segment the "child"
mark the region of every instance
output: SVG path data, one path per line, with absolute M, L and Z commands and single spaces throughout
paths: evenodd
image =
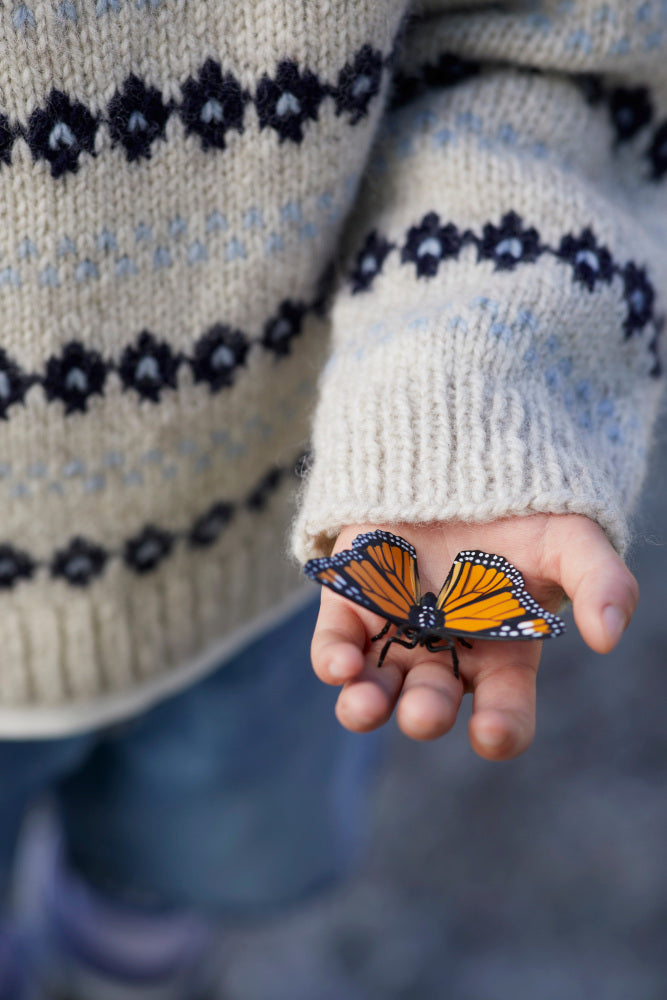
M 210 988 L 216 946 L 212 918 L 281 905 L 342 874 L 359 848 L 371 747 L 334 724 L 326 689 L 309 685 L 300 666 L 309 610 L 284 623 L 299 605 L 301 584 L 282 553 L 293 506 L 292 469 L 305 448 L 316 394 L 312 457 L 293 538 L 299 560 L 347 546 L 362 526 L 393 526 L 417 545 L 424 581 L 438 587 L 460 547 L 500 552 L 520 567 L 536 599 L 554 607 L 565 590 L 584 638 L 600 652 L 612 648 L 635 608 L 636 585 L 621 561 L 660 392 L 658 291 L 665 276 L 666 104 L 664 9 L 657 3 L 547 0 L 496 7 L 429 0 L 414 8 L 405 1 L 186 3 L 182 0 L 26 0 L 0 9 L 0 295 L 2 299 L 0 389 L 3 518 L 0 671 L 3 801 L 0 836 L 6 883 L 21 817 L 34 796 L 52 788 L 63 816 L 64 848 L 51 866 L 39 963 L 74 996 L 194 997 Z M 314 669 L 327 684 L 344 684 L 337 715 L 353 731 L 378 727 L 398 704 L 398 724 L 414 738 L 434 738 L 451 727 L 464 687 L 476 695 L 470 740 L 482 755 L 504 760 L 531 741 L 537 648 L 532 644 L 482 644 L 462 656 L 463 685 L 454 680 L 446 657 L 394 651 L 380 673 L 363 653 L 372 623 L 362 611 L 326 593 L 313 644 Z M 6 993 L 27 973 L 9 929 L 4 950 Z

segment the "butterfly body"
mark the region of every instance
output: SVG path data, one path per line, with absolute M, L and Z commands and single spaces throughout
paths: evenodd
M 565 629 L 561 619 L 542 608 L 527 591 L 521 573 L 501 556 L 474 550 L 459 552 L 439 593 L 421 593 L 415 548 L 402 537 L 380 529 L 359 535 L 353 541 L 352 548 L 328 557 L 310 560 L 303 569 L 306 575 L 357 604 L 385 618 L 387 623 L 373 641 L 385 636 L 393 624 L 397 630 L 385 643 L 377 664 L 381 666 L 392 642 L 410 649 L 420 645 L 432 652 L 451 650 L 455 674 L 458 678 L 458 661 L 455 639 L 468 647 L 473 638 L 505 640 L 542 639 L 561 634 Z

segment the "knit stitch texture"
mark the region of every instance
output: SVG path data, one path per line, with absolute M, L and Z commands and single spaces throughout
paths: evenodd
M 328 553 L 340 528 L 350 523 L 487 519 L 536 511 L 579 512 L 598 520 L 621 551 L 642 477 L 662 382 L 659 340 L 667 275 L 667 12 L 663 3 L 579 0 L 490 5 L 396 0 L 225 0 L 27 0 L 0 5 L 0 719 L 0 732 L 61 732 L 139 710 L 166 684 L 172 689 L 216 662 L 224 643 L 302 586 L 285 550 L 299 476 L 304 479 L 292 546 L 299 560 Z

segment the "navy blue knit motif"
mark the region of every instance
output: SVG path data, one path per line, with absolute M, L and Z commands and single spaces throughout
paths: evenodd
M 50 164 L 52 176 L 57 178 L 68 172 L 77 172 L 81 152 L 94 153 L 95 136 L 99 122 L 84 105 L 76 101 L 72 102 L 65 94 L 57 90 L 52 90 L 44 108 L 38 108 L 31 114 L 24 134 L 35 161 L 45 158 Z
M 85 348 L 78 340 L 66 343 L 60 356 L 52 356 L 47 362 L 46 373 L 42 380 L 48 401 L 59 399 L 64 402 L 66 414 L 78 411 L 86 411 L 88 399 L 94 394 L 102 395 L 107 373 L 107 365 L 97 351 Z
M 653 107 L 647 87 L 630 88 L 617 88 L 612 91 L 609 98 L 609 109 L 612 122 L 616 132 L 617 142 L 629 141 L 644 127 L 650 123 L 653 115 Z
M 436 61 L 425 64 L 410 74 L 397 73 L 392 83 L 391 107 L 398 108 L 419 97 L 431 88 L 446 88 L 455 86 L 480 72 L 481 66 L 480 62 L 465 59 L 455 54 L 446 52 L 441 54 Z
M 22 579 L 28 580 L 32 578 L 36 568 L 36 562 L 26 553 L 9 544 L 0 544 L 0 590 L 10 588 L 18 581 Z
M 136 75 L 130 75 L 124 83 L 122 89 L 115 93 L 108 107 L 108 121 L 113 144 L 122 144 L 130 162 L 140 158 L 151 158 L 151 144 L 158 138 L 164 139 L 166 125 L 170 112 L 170 106 L 163 103 L 160 91 L 153 87 L 147 87 Z
M 352 61 L 344 66 L 339 75 L 337 85 L 333 91 L 337 116 L 347 112 L 351 124 L 355 124 L 367 114 L 370 101 L 379 93 L 384 63 L 382 53 L 374 49 L 369 45 L 364 45 Z
M 192 361 L 192 368 L 196 382 L 207 382 L 212 393 L 224 387 L 232 385 L 237 368 L 244 365 L 249 348 L 249 342 L 243 332 L 219 323 L 211 327 L 195 344 L 195 352 Z
M 424 216 L 419 225 L 411 228 L 408 233 L 401 251 L 401 259 L 403 263 L 414 263 L 419 277 L 431 277 L 435 275 L 442 260 L 458 256 L 463 240 L 453 224 L 441 225 L 440 218 L 434 211 Z
M 10 543 L 0 543 L 0 590 L 7 590 L 34 578 L 40 568 L 48 569 L 51 577 L 77 588 L 88 586 L 103 575 L 110 561 L 120 559 L 128 570 L 142 576 L 153 571 L 172 555 L 176 546 L 182 542 L 194 551 L 209 547 L 214 544 L 240 511 L 258 512 L 264 509 L 287 475 L 296 475 L 304 460 L 301 454 L 294 463 L 286 466 L 274 466 L 265 473 L 245 498 L 237 502 L 219 500 L 195 518 L 191 525 L 182 530 L 167 530 L 154 524 L 147 524 L 129 538 L 117 549 L 105 548 L 94 541 L 77 534 L 45 560 L 34 559 L 30 554 Z
M 10 126 L 9 119 L 4 115 L 0 114 L 0 164 L 9 164 L 11 161 L 11 151 L 15 135 L 14 131 Z
M 80 536 L 75 536 L 65 548 L 56 551 L 50 563 L 51 575 L 55 578 L 62 578 L 68 583 L 74 586 L 84 586 L 103 573 L 109 554 L 101 547 Z
M 164 388 L 176 389 L 177 385 L 176 379 L 180 360 L 179 355 L 174 353 L 166 342 L 157 340 L 149 331 L 143 330 L 139 336 L 136 346 L 128 345 L 123 352 L 118 369 L 125 389 L 134 389 L 141 397 L 157 403 Z
M 651 166 L 651 175 L 653 179 L 657 181 L 662 179 L 667 173 L 667 121 L 664 121 L 656 130 L 652 138 L 651 144 L 648 148 L 647 153 Z
M 216 148 L 221 150 L 225 148 L 225 135 L 231 128 L 242 133 L 245 106 L 250 97 L 230 72 L 223 75 L 220 65 L 209 58 L 200 71 L 197 79 L 190 77 L 182 87 L 183 102 L 179 110 L 187 132 L 197 134 L 201 139 L 202 149 Z
M 81 152 L 94 153 L 96 133 L 101 122 L 107 122 L 113 145 L 123 149 L 128 161 L 151 158 L 156 140 L 165 138 L 167 122 L 171 114 L 178 113 L 187 133 L 197 135 L 204 150 L 224 150 L 229 130 L 243 131 L 246 104 L 255 103 L 261 128 L 272 128 L 282 141 L 302 142 L 306 123 L 317 120 L 320 105 L 327 97 L 334 100 L 337 115 L 345 115 L 349 124 L 354 125 L 367 115 L 371 101 L 380 93 L 383 72 L 388 68 L 390 59 L 367 43 L 350 58 L 336 75 L 335 82 L 322 80 L 308 68 L 288 59 L 279 62 L 274 75 L 264 74 L 258 82 L 254 96 L 243 88 L 237 78 L 212 58 L 207 59 L 196 74 L 189 76 L 181 86 L 182 101 L 165 100 L 159 89 L 130 74 L 112 97 L 105 114 L 93 115 L 84 105 L 58 90 L 51 91 L 44 107 L 35 109 L 26 124 L 11 121 L 0 109 L 0 167 L 11 164 L 12 145 L 18 136 L 23 136 L 29 144 L 34 160 L 48 160 L 54 179 L 78 170 Z
M 191 355 L 176 350 L 147 330 L 141 331 L 134 341 L 123 348 L 117 361 L 105 358 L 96 350 L 84 347 L 80 341 L 71 341 L 65 344 L 58 355 L 53 355 L 47 360 L 45 373 L 27 373 L 0 347 L 0 419 L 8 419 L 15 404 L 24 403 L 27 390 L 36 383 L 42 385 L 48 400 L 63 402 L 65 415 L 87 412 L 91 395 L 103 395 L 108 374 L 117 371 L 125 391 L 133 391 L 140 398 L 155 404 L 160 402 L 165 391 L 176 391 L 179 368 L 184 365 L 190 366 L 195 382 L 207 385 L 211 394 L 232 386 L 240 368 L 245 366 L 248 353 L 253 348 L 268 352 L 277 358 L 284 358 L 290 353 L 294 339 L 300 335 L 306 313 L 321 310 L 323 289 L 318 285 L 315 300 L 309 304 L 283 299 L 276 312 L 266 321 L 260 338 L 252 340 L 241 331 L 220 323 L 214 324 L 195 341 Z
M 8 410 L 11 405 L 18 402 L 23 402 L 26 393 L 34 380 L 24 374 L 18 365 L 10 359 L 4 349 L 0 348 L 0 419 L 8 419 Z
M 261 342 L 264 347 L 279 357 L 287 356 L 291 349 L 291 342 L 301 331 L 303 318 L 306 308 L 303 304 L 288 300 L 284 300 L 280 305 L 276 316 L 271 318 L 266 324 Z
M 261 128 L 270 127 L 274 128 L 282 141 L 289 139 L 300 144 L 303 138 L 303 126 L 307 119 L 316 120 L 319 106 L 325 94 L 325 89 L 314 74 L 307 69 L 301 72 L 293 61 L 284 60 L 279 63 L 274 80 L 265 74 L 257 87 L 256 105 Z
M 516 212 L 510 211 L 503 216 L 498 226 L 490 222 L 483 225 L 481 237 L 470 230 L 461 231 L 452 223 L 443 223 L 436 212 L 428 212 L 418 224 L 409 228 L 400 252 L 401 263 L 415 265 L 418 278 L 430 279 L 436 276 L 442 261 L 457 258 L 462 247 L 473 244 L 477 249 L 478 261 L 493 260 L 496 270 L 512 270 L 517 267 L 534 263 L 544 254 L 550 254 L 571 268 L 573 281 L 591 292 L 601 283 L 609 285 L 616 276 L 622 279 L 626 312 L 623 329 L 626 339 L 645 330 L 651 323 L 656 331 L 647 346 L 654 359 L 650 374 L 656 376 L 662 373 L 658 350 L 662 320 L 655 312 L 656 293 L 646 269 L 632 261 L 622 264 L 614 261 L 610 250 L 600 243 L 590 227 L 563 236 L 556 248 L 543 244 L 536 228 L 526 225 Z M 397 247 L 374 229 L 366 238 L 349 275 L 351 294 L 364 293 L 370 289 L 385 260 Z M 381 259 L 377 265 L 373 257 L 374 248 L 382 248 Z M 364 267 L 363 263 L 366 255 L 370 262 Z
M 394 249 L 394 245 L 374 231 L 369 234 L 357 256 L 355 266 L 350 276 L 352 283 L 352 293 L 362 291 L 369 287 L 376 275 L 381 272 L 384 261 L 391 250 Z

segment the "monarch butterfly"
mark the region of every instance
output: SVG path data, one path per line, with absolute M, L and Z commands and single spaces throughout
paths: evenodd
M 411 650 L 420 644 L 432 652 L 451 650 L 455 677 L 460 677 L 455 638 L 470 648 L 470 638 L 510 640 L 541 639 L 562 634 L 566 627 L 559 617 L 543 609 L 527 591 L 521 573 L 502 556 L 474 550 L 464 550 L 458 554 L 438 595 L 430 592 L 421 595 L 415 547 L 406 540 L 382 529 L 356 536 L 351 548 L 329 557 L 311 559 L 303 569 L 307 576 L 387 620 L 385 626 L 371 641 L 384 637 L 392 625 L 398 627 L 382 648 L 378 663 L 380 667 L 392 642 Z

